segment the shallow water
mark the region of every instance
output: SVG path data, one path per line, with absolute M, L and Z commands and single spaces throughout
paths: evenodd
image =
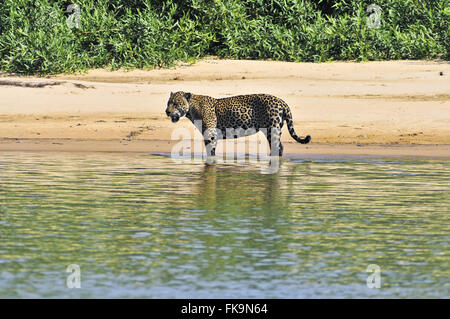
M 208 166 L 200 159 L 177 163 L 169 157 L 144 154 L 93 153 L 40 153 L 12 152 L 0 154 L 0 297 L 143 298 L 337 298 L 395 297 L 409 298 L 450 298 L 450 259 L 449 250 L 450 228 L 450 164 L 448 160 L 299 158 L 283 160 L 277 174 L 264 174 L 268 162 L 220 162 Z M 81 289 L 67 288 L 67 267 L 72 264 L 80 265 Z M 370 263 L 380 266 L 381 287 L 370 289 L 366 283 Z

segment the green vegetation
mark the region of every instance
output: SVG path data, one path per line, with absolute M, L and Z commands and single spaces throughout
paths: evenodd
M 72 1 L 28 0 L 0 0 L 0 70 L 22 74 L 51 74 L 65 72 L 74 72 L 95 67 L 124 68 L 150 68 L 171 66 L 176 61 L 192 61 L 207 55 L 244 59 L 268 59 L 288 61 L 309 61 L 320 62 L 338 60 L 439 59 L 449 60 L 449 29 L 450 11 L 449 0 L 350 0 L 313 2 L 298 0 L 122 0 L 73 0 L 80 8 L 80 25 L 76 25 L 74 17 L 76 10 L 67 10 Z M 366 10 L 372 2 L 381 8 L 380 23 L 374 27 L 367 23 L 368 17 L 373 18 L 377 14 Z

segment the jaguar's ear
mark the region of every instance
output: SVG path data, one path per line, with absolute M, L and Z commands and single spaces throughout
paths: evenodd
M 174 96 L 173 95 L 173 92 L 170 92 L 170 97 Z
M 191 97 L 191 93 L 185 93 L 185 97 L 188 102 L 189 102 L 189 101 Z

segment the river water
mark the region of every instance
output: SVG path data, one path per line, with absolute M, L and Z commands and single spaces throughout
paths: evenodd
M 442 159 L 293 157 L 281 161 L 279 171 L 267 174 L 268 161 L 218 161 L 210 166 L 200 159 L 177 161 L 167 156 L 129 153 L 61 153 L 5 152 L 0 154 L 0 297 L 7 298 L 306 298 L 450 298 L 450 292 L 450 164 L 449 160 Z

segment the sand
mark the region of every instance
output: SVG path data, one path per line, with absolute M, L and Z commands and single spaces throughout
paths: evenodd
M 450 157 L 450 63 L 434 61 L 396 61 L 360 63 L 340 62 L 315 64 L 263 61 L 221 60 L 209 58 L 192 65 L 181 64 L 175 68 L 160 70 L 110 71 L 101 69 L 91 70 L 84 74 L 47 77 L 22 77 L 0 74 L 0 151 L 97 151 L 168 152 L 178 142 L 170 137 L 175 128 L 187 128 L 195 139 L 201 138 L 186 118 L 173 125 L 164 112 L 170 92 L 180 90 L 219 98 L 248 93 L 266 93 L 278 96 L 289 104 L 293 113 L 295 129 L 300 136 L 311 135 L 313 141 L 307 145 L 295 144 L 285 128 L 282 136 L 286 154 L 373 155 L 388 156 L 427 156 Z

